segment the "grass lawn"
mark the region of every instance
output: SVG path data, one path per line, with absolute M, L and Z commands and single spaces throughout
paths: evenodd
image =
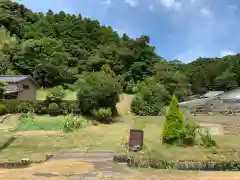
M 49 153 L 55 153 L 65 149 L 78 148 L 82 150 L 115 150 L 122 153 L 124 150 L 123 146 L 128 142 L 129 130 L 132 128 L 144 129 L 144 138 L 145 152 L 151 151 L 154 156 L 163 159 L 182 159 L 180 160 L 189 159 L 187 160 L 196 159 L 200 160 L 203 159 L 240 159 L 240 154 L 234 150 L 240 148 L 239 135 L 234 135 L 214 136 L 219 146 L 217 149 L 205 149 L 199 146 L 186 148 L 162 146 L 161 141 L 161 129 L 163 118 L 157 117 L 142 117 L 124 116 L 116 123 L 108 125 L 103 125 L 103 124 L 96 126 L 90 125 L 73 133 L 46 133 L 49 131 L 44 131 L 40 134 L 20 134 L 17 132 L 5 132 L 3 127 L 10 127 L 10 125 L 0 124 L 0 146 L 4 145 L 12 136 L 17 138 L 8 146 L 0 149 L 0 161 L 15 161 L 24 158 L 28 158 L 36 160 L 45 159 L 45 155 Z M 50 130 L 57 129 L 59 128 L 51 128 L 54 126 L 59 127 L 63 118 L 62 116 L 53 118 L 45 116 L 35 118 L 39 125 Z
M 37 100 L 45 100 L 47 95 L 49 91 L 49 89 L 39 88 L 41 89 L 37 90 Z M 66 90 L 66 97 L 63 99 L 68 100 L 76 100 L 76 92 L 68 90 Z
M 64 122 L 64 116 L 51 117 L 47 115 L 43 116 L 34 116 L 34 119 L 32 121 L 28 121 L 24 123 L 19 123 L 16 129 L 14 130 L 18 131 L 22 131 L 37 130 L 63 130 Z

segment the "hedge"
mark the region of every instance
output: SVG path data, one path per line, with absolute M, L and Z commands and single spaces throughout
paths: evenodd
M 114 161 L 117 162 L 125 162 L 127 163 L 129 167 L 145 168 L 164 169 L 176 169 L 181 170 L 202 171 L 240 171 L 240 161 L 223 161 L 225 160 L 220 161 L 204 160 L 205 161 L 191 160 L 159 160 L 146 157 L 135 156 L 119 155 L 114 157 Z
M 1 115 L 6 114 L 12 114 L 26 112 L 31 110 L 35 112 L 37 114 L 44 115 L 42 114 L 61 115 L 66 115 L 70 113 L 78 114 L 80 113 L 77 107 L 77 105 L 76 101 L 63 100 L 60 104 L 56 104 L 55 108 L 53 109 L 51 106 L 52 103 L 50 103 L 46 101 L 35 101 L 15 100 L 0 100 L 0 104 L 4 105 L 0 111 Z

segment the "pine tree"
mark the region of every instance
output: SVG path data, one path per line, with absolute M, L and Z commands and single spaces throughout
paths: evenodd
M 176 144 L 180 142 L 181 141 L 182 133 L 184 129 L 184 118 L 182 114 L 181 110 L 179 107 L 177 98 L 173 94 L 172 100 L 170 104 L 167 112 L 165 118 L 164 126 L 162 134 L 162 143 L 165 144 Z

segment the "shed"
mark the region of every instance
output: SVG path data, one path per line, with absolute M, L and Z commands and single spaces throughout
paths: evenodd
M 35 101 L 36 99 L 36 93 L 38 86 L 38 85 L 31 76 L 25 75 L 16 75 L 12 76 L 8 75 L 0 75 L 0 80 L 5 82 L 8 83 L 8 86 L 4 93 L 5 98 L 8 99 L 13 99 L 24 100 Z

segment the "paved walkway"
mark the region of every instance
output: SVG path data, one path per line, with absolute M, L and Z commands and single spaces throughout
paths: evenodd
M 59 153 L 53 156 L 49 161 L 62 160 L 68 160 L 72 159 L 81 161 L 82 162 L 87 162 L 91 163 L 93 167 L 91 171 L 87 173 L 77 173 L 59 174 L 55 174 L 51 172 L 44 172 L 39 173 L 37 172 L 32 175 L 37 176 L 39 176 L 47 178 L 48 176 L 49 178 L 56 177 L 67 177 L 76 180 L 84 179 L 85 180 L 92 179 L 96 179 L 96 177 L 101 176 L 111 176 L 118 177 L 125 175 L 127 175 L 132 172 L 127 168 L 125 164 L 117 164 L 113 162 L 114 155 L 116 155 L 117 154 L 113 151 L 89 151 L 89 152 L 77 150 L 69 150 L 71 151 L 67 151 Z

